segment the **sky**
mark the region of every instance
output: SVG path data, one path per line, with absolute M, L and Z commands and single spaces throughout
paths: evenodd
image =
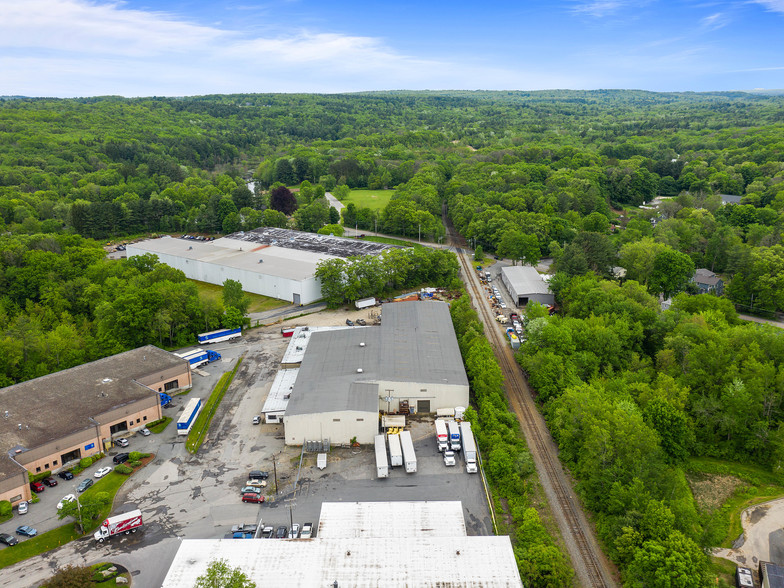
M 591 0 L 527 1 L 401 0 L 397 2 L 341 0 L 126 0 L 0 0 L 0 95 L 75 97 L 103 95 L 142 96 L 180 96 L 225 93 L 293 92 L 328 93 L 379 90 L 447 90 L 638 89 L 657 91 L 710 91 L 784 88 L 784 0 Z

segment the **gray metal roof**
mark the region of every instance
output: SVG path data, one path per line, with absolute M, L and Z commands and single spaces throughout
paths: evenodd
M 286 415 L 306 414 L 350 410 L 374 412 L 378 410 L 378 381 L 391 381 L 456 385 L 469 386 L 447 304 L 435 301 L 386 303 L 382 310 L 383 326 L 359 329 L 319 332 L 312 334 L 286 411 Z
M 502 267 L 501 271 L 518 296 L 523 296 L 529 294 L 551 294 L 548 285 L 542 278 L 533 266 L 522 266 Z
M 346 257 L 378 254 L 387 249 L 400 248 L 396 246 L 357 239 L 352 239 L 272 227 L 262 227 L 253 230 L 229 234 L 226 238 L 251 243 L 266 245 L 273 245 L 283 248 L 325 254 L 334 257 Z

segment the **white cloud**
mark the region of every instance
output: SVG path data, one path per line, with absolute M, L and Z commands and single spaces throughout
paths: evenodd
M 761 5 L 765 7 L 770 11 L 784 13 L 784 0 L 751 0 L 751 2 Z
M 726 14 L 719 12 L 708 16 L 701 19 L 700 24 L 701 28 L 712 31 L 722 28 L 730 23 L 730 18 Z

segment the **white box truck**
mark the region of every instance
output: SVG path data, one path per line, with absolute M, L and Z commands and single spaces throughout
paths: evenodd
M 126 513 L 107 518 L 94 534 L 94 539 L 98 542 L 103 542 L 108 538 L 116 535 L 123 534 L 135 533 L 137 529 L 143 525 L 142 512 L 138 509 Z
M 375 435 L 375 452 L 376 456 L 377 478 L 386 478 L 389 474 L 385 437 L 384 435 Z
M 462 437 L 463 452 L 466 463 L 466 469 L 467 473 L 477 473 L 478 469 L 477 464 L 477 453 L 475 441 L 471 428 L 471 423 L 468 421 L 463 421 L 460 425 Z
M 403 455 L 399 435 L 395 434 L 390 434 L 388 437 L 389 446 L 390 464 L 391 467 L 403 466 Z
M 461 451 L 461 442 L 459 424 L 455 421 L 449 421 L 448 425 L 449 435 L 449 439 L 450 449 L 453 451 Z
M 404 431 L 400 433 L 400 440 L 403 453 L 403 459 L 405 467 L 407 473 L 415 473 L 417 470 L 417 461 L 410 431 Z
M 360 299 L 355 302 L 355 308 L 360 309 L 371 307 L 376 305 L 376 300 L 373 296 L 368 298 Z
M 448 449 L 449 441 L 448 431 L 446 422 L 442 419 L 436 419 L 435 422 L 436 433 L 437 447 L 439 452 L 442 452 Z

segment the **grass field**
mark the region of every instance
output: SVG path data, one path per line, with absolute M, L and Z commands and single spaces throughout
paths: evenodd
M 266 311 L 288 305 L 288 302 L 251 293 L 246 293 L 251 301 L 248 311 L 250 313 Z M 200 295 L 211 297 L 217 299 L 221 299 L 223 287 L 218 285 L 192 280 L 197 287 Z
M 395 190 L 352 190 L 349 195 L 342 203 L 347 206 L 352 201 L 357 207 L 368 208 L 375 210 L 380 210 L 385 207 L 395 192 Z

